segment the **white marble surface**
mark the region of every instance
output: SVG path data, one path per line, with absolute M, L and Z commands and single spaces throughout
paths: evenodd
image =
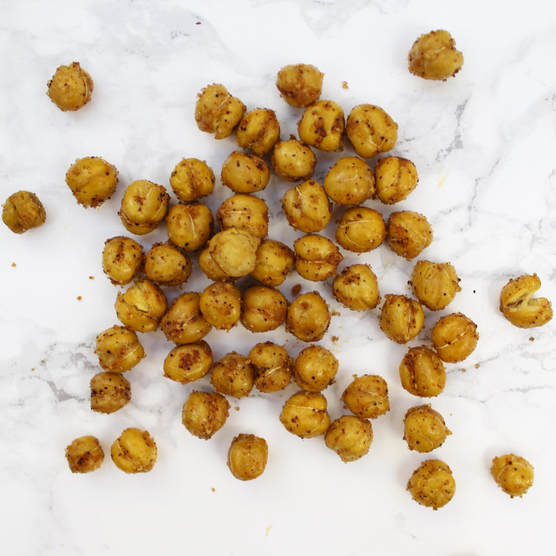
M 509 277 L 536 271 L 543 281 L 543 294 L 556 301 L 556 72 L 556 11 L 551 2 L 421 2 L 402 0 L 178 2 L 120 1 L 49 2 L 4 0 L 0 2 L 0 178 L 2 199 L 19 188 L 38 192 L 49 218 L 42 228 L 19 237 L 0 226 L 0 335 L 0 463 L 2 552 L 9 555 L 194 554 L 258 555 L 265 554 L 419 554 L 451 556 L 554 554 L 553 520 L 555 440 L 556 335 L 554 323 L 532 331 L 514 329 L 497 311 L 498 292 Z M 134 179 L 147 178 L 167 186 L 171 169 L 182 156 L 205 158 L 216 171 L 235 145 L 233 139 L 217 142 L 197 129 L 192 114 L 197 91 L 208 82 L 222 82 L 248 105 L 275 108 L 282 124 L 282 137 L 294 131 L 299 112 L 284 104 L 274 87 L 275 72 L 284 64 L 300 61 L 313 63 L 326 73 L 323 96 L 338 101 L 348 112 L 355 103 L 370 102 L 383 106 L 399 124 L 399 141 L 394 152 L 413 159 L 420 173 L 420 187 L 400 206 L 424 212 L 433 223 L 435 239 L 423 256 L 455 264 L 464 288 L 448 309 L 464 311 L 479 324 L 480 342 L 472 356 L 461 365 L 450 365 L 446 391 L 433 402 L 454 433 L 435 454 L 452 466 L 458 489 L 452 503 L 437 512 L 417 505 L 405 490 L 406 480 L 424 456 L 409 451 L 402 439 L 402 419 L 406 409 L 421 402 L 401 389 L 396 369 L 406 347 L 394 345 L 378 330 L 376 312 L 358 315 L 331 303 L 339 312 L 322 344 L 332 348 L 342 364 L 337 382 L 326 391 L 333 418 L 342 414 L 338 397 L 354 372 L 375 371 L 389 380 L 392 412 L 374 422 L 375 438 L 369 455 L 347 466 L 318 439 L 301 441 L 284 430 L 277 418 L 286 393 L 273 396 L 253 395 L 240 401 L 223 430 L 207 443 L 189 435 L 180 422 L 181 407 L 190 389 L 162 378 L 161 363 L 171 347 L 160 332 L 141 337 L 149 356 L 129 374 L 134 398 L 124 410 L 106 417 L 89 410 L 88 382 L 98 367 L 93 351 L 94 335 L 116 322 L 113 306 L 116 290 L 102 275 L 100 255 L 104 239 L 124 231 L 116 214 L 124 187 Z M 107 454 L 114 438 L 127 426 L 148 427 L 158 443 L 159 459 L 152 473 L 127 477 L 107 459 L 99 471 L 81 477 L 68 472 L 63 449 L 76 435 L 97 434 Z M 447 83 L 428 83 L 407 73 L 406 55 L 416 36 L 436 27 L 451 30 L 466 58 L 463 71 Z M 117 194 L 97 211 L 78 207 L 64 182 L 65 171 L 76 157 L 101 155 L 118 167 L 121 179 Z M 78 113 L 62 113 L 45 97 L 45 84 L 57 66 L 78 59 L 96 81 L 92 102 Z M 266 474 L 249 484 L 234 480 L 224 463 L 229 442 L 239 431 L 263 435 L 271 446 Z M 492 456 L 512 450 L 523 455 L 535 465 L 535 485 L 523 499 L 510 500 L 491 480 L 488 470 Z M 406 292 L 411 266 L 383 246 L 361 258 L 344 252 L 346 262 L 369 261 L 378 274 L 381 292 Z M 294 355 L 302 345 L 281 331 L 256 338 L 239 328 L 230 333 L 212 332 L 208 338 L 217 357 L 234 347 L 245 353 L 258 340 L 284 341 Z M 294 238 L 278 208 L 285 186 L 274 177 L 266 193 L 272 213 L 271 237 Z M 214 208 L 228 195 L 220 183 L 209 204 Z M 203 288 L 207 282 L 197 270 L 187 289 Z M 336 155 L 324 155 L 316 176 L 320 178 Z M 312 285 L 293 275 L 282 289 L 288 296 L 292 284 Z M 146 248 L 165 234 L 161 230 L 141 239 Z M 414 344 L 429 341 L 425 331 Z

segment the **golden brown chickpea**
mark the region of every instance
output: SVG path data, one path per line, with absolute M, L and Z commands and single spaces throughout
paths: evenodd
M 447 436 L 452 432 L 446 427 L 445 422 L 441 414 L 431 408 L 430 404 L 410 408 L 407 412 L 404 419 L 404 439 L 407 443 L 410 450 L 416 450 L 417 452 L 424 453 L 430 452 L 443 444 Z
M 280 138 L 280 126 L 274 111 L 269 109 L 262 109 L 258 108 L 251 111 L 244 115 L 240 123 L 236 133 L 236 138 L 239 146 L 247 150 L 251 150 L 255 154 L 259 156 L 263 156 L 269 152 Z
M 74 439 L 71 444 L 66 447 L 66 456 L 70 469 L 74 473 L 87 473 L 95 470 L 100 467 L 104 459 L 104 453 L 97 438 L 89 435 Z
M 312 177 L 317 161 L 316 156 L 310 148 L 299 141 L 292 136 L 288 141 L 280 141 L 275 145 L 272 156 L 271 161 L 272 166 L 276 174 L 283 179 L 294 182 Z
M 234 280 L 224 272 L 216 263 L 210 254 L 208 247 L 199 254 L 198 262 L 201 269 L 210 280 L 215 281 L 219 281 Z
M 162 317 L 166 311 L 167 307 L 167 300 L 165 295 L 159 286 L 148 280 L 139 280 L 127 289 L 125 293 L 118 293 L 115 306 L 118 319 L 129 329 L 141 332 L 147 332 L 156 330 Z
M 117 236 L 106 240 L 102 255 L 102 264 L 104 272 L 114 284 L 124 285 L 129 283 L 137 274 L 143 262 L 143 249 L 141 245 L 133 239 L 123 236 Z
M 432 343 L 438 355 L 443 361 L 453 363 L 462 361 L 468 357 L 476 347 L 479 336 L 477 332 L 477 325 L 470 319 L 461 313 L 455 313 L 446 316 L 437 321 L 432 330 Z
M 264 439 L 251 434 L 240 434 L 234 438 L 230 446 L 228 453 L 227 465 L 232 473 L 237 479 L 245 481 L 254 479 L 261 475 L 264 471 L 268 460 L 268 446 Z
M 390 409 L 387 383 L 383 378 L 377 375 L 367 375 L 356 377 L 344 391 L 341 398 L 347 408 L 358 417 L 366 419 L 368 418 L 373 419 L 388 412 Z
M 399 367 L 399 372 L 402 385 L 405 390 L 414 395 L 424 397 L 434 397 L 440 394 L 444 390 L 446 379 L 446 374 L 444 366 L 441 360 L 434 351 L 424 346 L 409 348 Z
M 371 167 L 364 161 L 356 157 L 345 157 L 338 160 L 329 170 L 324 180 L 324 188 L 329 198 L 335 202 L 342 205 L 358 205 L 372 197 L 375 191 L 375 181 Z
M 202 293 L 200 297 L 200 311 L 207 322 L 218 329 L 229 330 L 238 322 L 241 314 L 241 293 L 239 289 L 231 283 L 224 281 L 216 281 L 207 287 Z
M 440 460 L 426 460 L 414 471 L 407 485 L 407 489 L 411 494 L 415 501 L 424 506 L 431 507 L 435 510 L 447 504 L 452 498 L 456 489 L 455 481 L 449 466 Z
M 290 383 L 292 374 L 293 360 L 288 354 L 285 348 L 270 342 L 265 342 L 254 345 L 249 354 L 248 358 L 254 369 L 255 373 L 255 385 L 260 392 L 267 393 L 271 393 L 279 391 L 287 387 Z
M 320 346 L 314 345 L 302 350 L 295 361 L 294 368 L 294 372 L 295 380 L 299 387 L 308 392 L 319 392 L 325 389 L 333 383 L 338 370 L 338 361 L 334 355 L 328 350 Z
M 21 234 L 32 228 L 41 226 L 46 221 L 46 212 L 39 198 L 33 193 L 26 191 L 18 191 L 8 197 L 3 206 L 2 219 L 5 225 L 13 232 L 17 234 Z
M 385 296 L 385 301 L 381 309 L 380 323 L 380 327 L 389 338 L 394 341 L 401 344 L 406 343 L 417 336 L 424 325 L 424 313 L 420 304 L 416 301 L 406 296 L 389 294 Z
M 383 241 L 386 236 L 386 227 L 382 215 L 378 212 L 372 209 L 364 207 L 356 207 L 346 210 L 343 214 L 336 230 L 336 239 L 341 246 L 350 251 L 359 253 L 363 252 L 367 252 L 379 246 Z
M 389 156 L 378 161 L 375 171 L 376 179 L 376 192 L 379 199 L 386 204 L 394 204 L 406 198 L 415 188 L 418 182 L 418 175 L 415 165 L 409 160 L 401 157 Z
M 377 154 L 391 150 L 396 145 L 398 124 L 380 107 L 368 104 L 362 104 L 353 108 L 347 119 L 346 133 L 355 150 L 358 155 L 364 158 L 371 158 Z
M 189 252 L 195 251 L 202 248 L 212 236 L 214 225 L 213 217 L 209 208 L 203 204 L 184 204 L 180 203 L 172 207 L 169 212 L 167 218 L 167 229 L 170 240 L 177 246 Z
M 492 476 L 498 485 L 512 498 L 516 496 L 522 497 L 532 485 L 534 480 L 534 467 L 524 458 L 511 453 L 493 458 L 492 465 L 490 471 Z
M 319 71 L 315 66 L 306 64 L 286 65 L 277 73 L 277 78 L 276 85 L 281 94 L 282 98 L 289 104 L 295 107 L 305 107 L 319 99 L 321 93 L 323 77 L 325 75 Z
M 436 30 L 422 35 L 414 42 L 408 56 L 409 66 L 409 71 L 413 74 L 425 79 L 434 80 L 445 80 L 450 77 L 454 76 L 461 68 L 463 64 L 463 54 L 456 49 L 454 40 L 448 31 L 442 30 Z
M 187 159 L 182 159 L 175 167 L 170 176 L 170 184 L 174 192 L 180 201 L 187 202 L 195 201 L 212 193 L 215 183 L 215 177 L 213 172 L 206 162 L 195 158 L 189 158 Z
M 182 284 L 187 281 L 191 274 L 192 270 L 192 264 L 190 258 L 168 242 L 154 244 L 148 252 L 145 258 L 145 275 L 151 280 L 166 286 L 177 286 Z
M 236 194 L 224 201 L 220 206 L 217 212 L 217 218 L 222 230 L 226 230 L 232 228 L 240 229 L 259 239 L 266 237 L 268 230 L 269 215 L 267 206 L 264 200 L 250 195 L 240 194 Z
M 330 424 L 330 418 L 327 411 L 327 399 L 320 393 L 299 391 L 291 396 L 285 403 L 280 416 L 280 420 L 286 429 L 291 433 L 303 438 L 310 438 L 322 435 L 326 432 Z
M 167 213 L 169 200 L 169 196 L 164 187 L 145 180 L 140 180 L 132 183 L 127 187 L 121 202 L 121 207 L 119 214 L 122 222 L 128 231 L 137 235 L 144 235 L 156 229 Z
M 48 89 L 47 93 L 51 100 L 63 111 L 77 111 L 90 101 L 94 86 L 91 76 L 80 66 L 79 62 L 74 62 L 69 65 L 62 65 L 58 67 L 52 78 L 47 84 Z
M 369 265 L 357 264 L 345 268 L 335 279 L 333 285 L 333 292 L 336 299 L 345 306 L 353 310 L 361 311 L 375 308 L 378 304 L 380 299 L 376 275 L 371 269 Z
M 209 251 L 210 255 L 218 267 L 228 276 L 235 278 L 249 274 L 255 269 L 256 261 L 256 253 L 260 243 L 260 239 L 243 230 L 234 228 L 230 228 L 214 235 L 209 242 Z
M 237 98 L 232 96 L 222 84 L 211 84 L 203 89 L 198 95 L 195 111 L 195 118 L 199 129 L 203 132 L 214 133 L 216 139 L 221 139 L 229 136 L 240 121 L 246 109 L 245 105 Z
M 218 392 L 237 398 L 248 396 L 254 386 L 255 372 L 248 358 L 234 351 L 224 356 L 220 361 L 215 364 L 211 374 L 211 383 Z
M 118 172 L 115 167 L 99 157 L 86 157 L 77 160 L 68 170 L 66 174 L 66 182 L 76 199 L 78 203 L 86 207 L 96 207 L 100 205 L 114 193 L 118 180 Z
M 301 184 L 288 190 L 284 195 L 282 199 L 282 208 L 291 226 L 306 233 L 316 232 L 323 230 L 330 221 L 332 214 L 331 205 L 322 186 L 316 180 L 307 180 Z
M 435 263 L 424 260 L 416 263 L 412 274 L 411 283 L 414 294 L 421 303 L 431 310 L 440 310 L 446 307 L 453 299 L 457 292 L 461 291 L 458 278 L 454 267 L 449 263 Z
M 533 294 L 541 287 L 541 282 L 537 275 L 523 275 L 517 278 L 509 280 L 502 290 L 500 296 L 500 310 L 506 319 L 516 326 L 522 328 L 530 328 L 544 325 L 552 319 L 553 313 L 551 303 L 547 298 L 532 298 Z
M 343 259 L 336 245 L 328 239 L 320 235 L 312 234 L 301 237 L 294 242 L 294 246 L 296 257 L 296 269 L 300 276 L 308 280 L 315 281 L 322 281 L 335 274 L 338 266 Z
M 213 357 L 211 349 L 207 342 L 203 340 L 197 342 L 178 346 L 171 350 L 164 362 L 164 376 L 182 384 L 186 384 L 197 380 L 205 376 L 210 371 L 213 361 Z
M 129 382 L 122 374 L 111 372 L 99 372 L 90 380 L 91 399 L 90 404 L 93 411 L 110 414 L 125 406 L 131 400 L 131 387 Z
M 349 462 L 357 460 L 368 453 L 373 439 L 373 431 L 371 422 L 365 419 L 349 415 L 345 415 L 332 422 L 325 435 L 325 442 L 327 447 L 335 451 L 344 462 Z
M 157 447 L 155 441 L 150 435 L 148 431 L 142 431 L 136 428 L 127 428 L 121 434 L 119 438 L 115 440 L 111 447 L 111 457 L 116 466 L 127 473 L 149 472 L 153 467 L 157 458 Z
M 99 334 L 96 338 L 96 348 L 95 352 L 98 357 L 100 366 L 105 370 L 120 373 L 128 371 L 138 364 L 145 355 L 143 347 L 134 331 L 124 327 L 115 325 Z
M 197 342 L 209 333 L 212 327 L 210 323 L 205 319 L 200 310 L 200 295 L 196 292 L 188 292 L 177 297 L 161 320 L 161 328 L 167 339 L 179 345 Z
M 430 245 L 433 235 L 431 227 L 426 218 L 421 214 L 409 211 L 392 212 L 389 218 L 387 227 L 388 229 L 387 241 L 391 249 L 397 254 L 409 260 L 419 255 L 421 251 Z
M 225 397 L 220 394 L 213 392 L 192 391 L 183 407 L 182 414 L 182 422 L 188 431 L 195 436 L 202 439 L 209 439 L 219 430 L 224 426 L 229 414 L 229 404 Z
M 336 103 L 329 100 L 321 100 L 310 105 L 306 108 L 302 117 L 298 123 L 298 133 L 301 141 L 309 145 L 325 151 L 338 151 L 343 149 L 342 142 L 345 124 L 343 109 Z
M 264 286 L 254 286 L 247 289 L 244 294 L 243 299 L 241 315 L 241 321 L 244 327 L 255 333 L 266 332 L 278 328 L 286 320 L 287 306 L 287 301 L 281 292 L 276 289 Z
M 256 263 L 255 268 L 251 274 L 252 277 L 266 285 L 276 287 L 282 284 L 292 269 L 295 263 L 295 256 L 292 250 L 287 246 L 281 242 L 273 240 L 265 240 L 260 245 L 256 253 Z
M 222 183 L 236 193 L 242 193 L 246 194 L 260 191 L 266 188 L 270 179 L 270 171 L 266 162 L 257 156 L 239 151 L 234 151 L 228 157 L 222 166 L 221 177 Z
M 329 326 L 330 322 L 330 315 L 327 303 L 318 292 L 314 291 L 300 295 L 290 304 L 287 314 L 286 329 L 299 339 L 306 342 L 311 342 L 318 341 L 323 337 Z

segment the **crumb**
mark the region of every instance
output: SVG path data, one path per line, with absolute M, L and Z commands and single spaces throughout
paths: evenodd
M 45 364 L 46 360 L 44 359 L 43 358 L 40 362 L 42 363 L 40 364 Z
M 529 341 L 533 342 L 534 340 L 535 342 L 535 338 L 533 337 L 529 337 Z
M 348 89 L 349 87 L 347 81 L 343 81 L 342 84 L 342 88 L 344 89 Z
M 199 25 L 201 25 L 201 23 L 202 22 L 198 21 L 194 24 Z
M 473 290 L 473 294 L 477 293 L 476 292 L 476 290 Z
M 215 492 L 215 488 L 213 486 L 211 489 L 212 492 Z
M 480 366 L 480 364 L 478 363 L 475 364 L 475 369 L 478 369 Z
M 296 296 L 300 293 L 302 288 L 301 284 L 296 284 L 291 288 L 291 292 L 292 296 Z
M 338 336 L 332 336 L 331 340 L 333 341 L 331 342 L 336 342 L 340 339 L 339 338 Z
M 30 369 L 32 370 L 30 371 L 35 371 L 35 367 L 34 367 Z
M 94 280 L 94 276 L 90 275 L 92 276 L 89 276 L 89 280 Z
M 11 266 L 14 268 L 17 266 L 15 262 L 12 262 Z
M 235 406 L 235 410 L 238 411 L 240 410 L 240 407 L 239 406 Z
M 467 369 L 463 368 L 459 370 L 464 373 L 467 372 Z
M 333 311 L 331 314 L 331 316 L 341 316 L 341 313 L 337 311 Z
M 265 532 L 265 536 L 268 536 L 272 527 L 272 524 L 270 524 L 267 528 L 266 526 Z
M 76 300 L 77 299 L 79 301 L 83 300 L 82 299 L 82 296 L 77 296 Z

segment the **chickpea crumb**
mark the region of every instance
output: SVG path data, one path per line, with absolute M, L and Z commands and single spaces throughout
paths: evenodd
M 272 528 L 272 524 L 270 524 L 270 525 L 266 527 L 265 532 L 265 536 L 269 536 L 269 534 Z
M 82 296 L 77 296 L 76 300 L 77 299 L 79 301 L 83 300 L 82 299 Z
M 338 342 L 339 338 L 338 336 L 332 336 L 331 340 L 335 343 L 336 342 Z
M 237 411 L 241 410 L 240 409 L 240 407 L 239 406 L 235 406 L 234 410 L 235 409 Z
M 11 266 L 14 268 L 17 266 L 15 262 L 12 262 Z
M 94 276 L 90 275 L 92 276 L 89 276 L 89 280 L 94 280 Z
M 291 289 L 291 295 L 295 297 L 297 297 L 301 291 L 302 287 L 301 284 L 295 284 Z
M 535 342 L 535 338 L 533 337 L 529 337 L 529 341 L 533 342 L 534 340 Z
M 343 81 L 342 84 L 342 88 L 345 89 L 349 89 L 349 86 L 347 81 Z
M 215 488 L 213 487 L 212 486 L 211 490 L 214 494 L 215 491 Z
M 480 364 L 478 363 L 475 364 L 475 369 L 479 369 L 480 368 Z
M 332 311 L 331 314 L 331 316 L 341 316 L 341 313 L 337 311 Z

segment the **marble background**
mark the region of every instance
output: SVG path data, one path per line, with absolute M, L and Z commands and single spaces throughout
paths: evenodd
M 499 290 L 509 277 L 537 271 L 543 282 L 542 294 L 556 301 L 556 72 L 556 10 L 551 2 L 464 2 L 389 0 L 257 0 L 169 2 L 88 0 L 81 2 L 0 0 L 0 183 L 2 199 L 19 188 L 35 191 L 44 203 L 49 217 L 44 227 L 19 237 L 0 226 L 0 418 L 1 544 L 6 555 L 189 554 L 413 554 L 464 556 L 555 553 L 553 522 L 555 439 L 556 335 L 554 323 L 530 332 L 512 327 L 497 311 Z M 174 164 L 185 155 L 203 158 L 216 170 L 235 145 L 233 138 L 217 142 L 196 128 L 193 113 L 196 93 L 209 82 L 222 82 L 251 108 L 261 106 L 276 109 L 286 138 L 300 115 L 281 100 L 273 83 L 282 64 L 311 62 L 325 72 L 323 97 L 338 101 L 346 111 L 366 101 L 384 107 L 399 124 L 399 141 L 394 152 L 414 160 L 421 177 L 417 190 L 398 206 L 426 213 L 434 228 L 435 240 L 422 256 L 455 264 L 463 288 L 448 310 L 464 312 L 479 324 L 480 342 L 472 356 L 461 365 L 450 365 L 446 390 L 433 403 L 454 433 L 435 454 L 451 466 L 458 486 L 453 502 L 436 513 L 415 503 L 404 489 L 410 473 L 426 457 L 409 451 L 402 437 L 402 418 L 408 408 L 421 402 L 401 389 L 396 369 L 406 349 L 387 340 L 377 326 L 377 313 L 355 314 L 330 301 L 339 312 L 323 342 L 341 361 L 337 382 L 326 391 L 333 419 L 342 413 L 338 398 L 354 372 L 373 371 L 389 380 L 392 412 L 373 422 L 375 438 L 369 455 L 347 466 L 318 439 L 303 441 L 287 433 L 278 420 L 281 405 L 294 387 L 277 396 L 253 395 L 236 403 L 226 427 L 207 443 L 190 436 L 181 425 L 181 407 L 190 389 L 162 377 L 162 361 L 171 347 L 160 332 L 141 336 L 148 355 L 131 374 L 133 402 L 110 417 L 89 411 L 89 379 L 99 369 L 93 351 L 95 334 L 117 322 L 113 305 L 117 291 L 103 275 L 99 258 L 105 238 L 124 232 L 116 214 L 124 187 L 142 177 L 166 185 Z M 80 476 L 69 473 L 63 449 L 76 435 L 95 434 L 106 449 L 127 425 L 148 428 L 158 442 L 159 458 L 152 473 L 127 477 L 107 459 L 98 472 Z M 438 28 L 450 29 L 466 58 L 462 72 L 447 83 L 426 82 L 407 73 L 406 54 L 417 35 Z M 63 180 L 67 168 L 78 156 L 101 155 L 120 169 L 120 186 L 113 198 L 96 211 L 78 207 Z M 62 113 L 45 97 L 46 83 L 57 66 L 78 59 L 96 81 L 92 102 L 78 113 Z M 234 480 L 225 464 L 228 443 L 239 431 L 263 435 L 271 446 L 266 474 L 249 484 Z M 510 450 L 526 456 L 535 466 L 535 484 L 525 498 L 510 500 L 488 476 L 491 457 Z M 383 246 L 359 258 L 346 252 L 344 262 L 368 261 L 378 275 L 381 293 L 405 293 L 412 266 Z M 285 343 L 294 356 L 303 346 L 282 331 L 255 337 L 239 327 L 229 334 L 212 331 L 207 338 L 218 358 L 234 347 L 245 354 L 255 342 L 270 339 Z M 270 236 L 290 242 L 298 235 L 286 226 L 278 202 L 286 186 L 274 177 L 266 192 L 273 218 Z M 289 297 L 292 285 L 314 286 L 292 274 L 281 290 Z M 219 183 L 209 203 L 215 208 L 229 194 Z M 322 155 L 316 175 L 320 180 L 336 155 Z M 186 289 L 202 289 L 208 282 L 197 270 Z M 141 239 L 146 248 L 166 234 L 162 229 Z M 430 340 L 426 330 L 412 345 Z M 369 201 L 388 215 L 391 209 Z M 428 326 L 438 317 L 427 314 Z

